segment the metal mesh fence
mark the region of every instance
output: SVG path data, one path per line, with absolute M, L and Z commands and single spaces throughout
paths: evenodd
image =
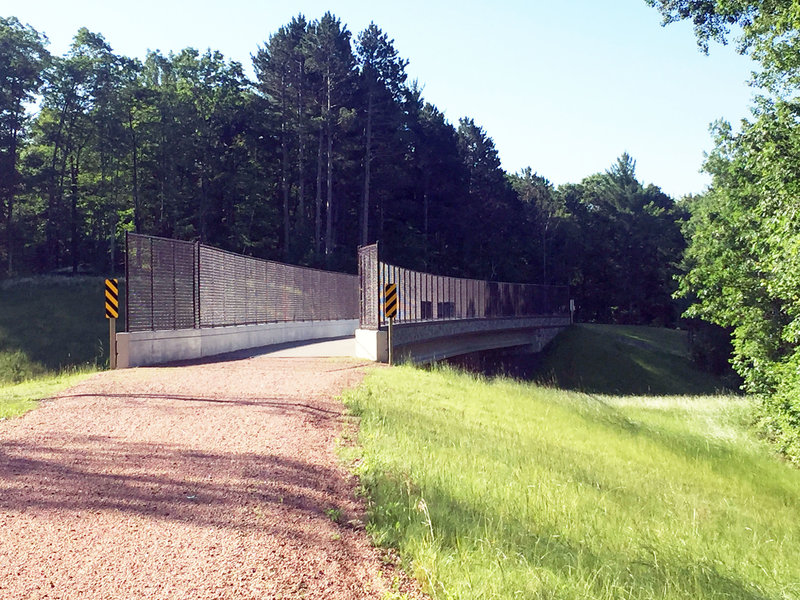
M 569 286 L 558 286 L 497 282 L 441 276 L 405 269 L 379 261 L 377 244 L 359 249 L 359 271 L 361 282 L 361 303 L 360 326 L 365 329 L 375 329 L 386 324 L 381 294 L 386 283 L 397 283 L 399 304 L 394 323 L 403 323 L 457 319 L 523 317 L 569 314 Z
M 128 331 L 198 328 L 290 321 L 358 319 L 358 276 L 313 269 L 252 258 L 194 243 L 130 234 L 127 237 Z
M 197 326 L 197 245 L 189 242 L 129 234 L 126 241 L 127 319 L 127 331 L 136 331 L 156 329 L 178 329 L 193 328 Z

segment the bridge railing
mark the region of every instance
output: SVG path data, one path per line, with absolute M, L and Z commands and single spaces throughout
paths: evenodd
M 361 283 L 360 300 L 360 328 L 365 329 L 377 329 L 387 323 L 380 297 L 386 283 L 397 283 L 399 305 L 395 324 L 464 319 L 513 318 L 553 315 L 569 315 L 569 286 L 560 286 L 514 283 L 488 281 L 435 275 L 403 268 L 383 262 L 379 258 L 377 244 L 359 248 L 359 275 Z
M 127 234 L 126 239 L 127 316 L 126 331 L 191 329 L 279 322 L 352 319 L 358 318 L 358 276 L 290 265 L 236 254 L 197 243 L 133 234 Z

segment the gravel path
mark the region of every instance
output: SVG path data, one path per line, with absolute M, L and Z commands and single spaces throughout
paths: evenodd
M 361 524 L 363 506 L 354 498 L 355 481 L 336 463 L 335 440 L 342 428 L 342 406 L 334 397 L 363 378 L 364 364 L 348 359 L 279 358 L 264 356 L 243 360 L 176 367 L 132 369 L 98 374 L 22 418 L 0 423 L 0 599 L 188 599 L 345 599 L 382 598 L 399 574 L 371 547 Z M 401 588 L 417 596 L 406 581 Z

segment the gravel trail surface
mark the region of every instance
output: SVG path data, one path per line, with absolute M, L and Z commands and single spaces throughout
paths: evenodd
M 400 574 L 382 562 L 379 551 L 371 547 L 362 526 L 363 508 L 354 495 L 355 481 L 337 464 L 335 441 L 343 425 L 341 403 L 333 398 L 363 378 L 364 363 L 346 359 L 279 358 L 264 356 L 244 360 L 161 368 L 140 368 L 98 374 L 19 419 L 0 422 L 0 600 L 87 599 L 330 599 L 381 598 Z

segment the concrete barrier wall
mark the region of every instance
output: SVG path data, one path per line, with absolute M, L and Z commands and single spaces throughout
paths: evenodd
M 199 329 L 117 333 L 118 368 L 157 365 L 175 361 L 197 359 L 240 350 L 296 341 L 352 336 L 358 326 L 358 320 L 336 320 L 332 321 L 305 321 Z

